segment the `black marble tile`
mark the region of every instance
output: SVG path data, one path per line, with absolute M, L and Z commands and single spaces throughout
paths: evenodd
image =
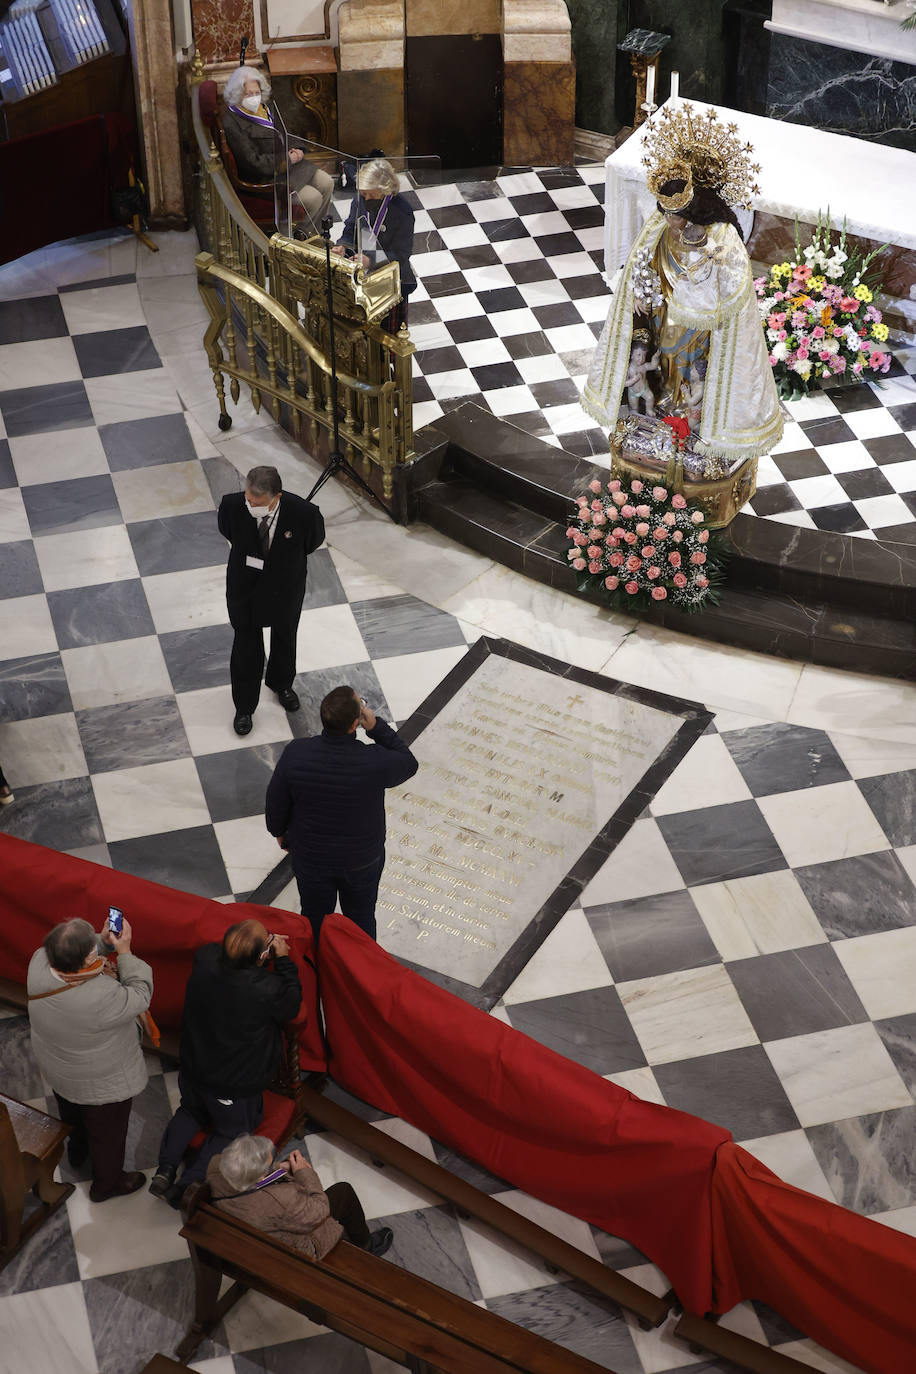
M 367 1351 L 353 1341 L 337 1333 L 327 1332 L 302 1339 L 287 1341 L 277 1345 L 248 1350 L 233 1357 L 236 1374 L 301 1374 L 307 1370 L 322 1374 L 373 1374 Z
M 85 427 L 94 424 L 92 411 L 82 380 L 0 391 L 0 405 L 8 437 L 13 438 L 26 436 L 38 433 Z
M 622 1313 L 616 1305 L 577 1281 L 533 1288 L 527 1291 L 488 1299 L 486 1305 L 489 1310 L 617 1374 L 641 1374 L 643 1369 Z
M 615 987 L 604 987 L 511 1005 L 505 1008 L 512 1026 L 572 1061 L 603 1075 L 646 1066 L 645 1056 Z
M 321 548 L 308 558 L 306 594 L 303 605 L 304 610 L 346 603 L 346 597 L 328 548 Z
M 794 869 L 795 876 L 829 939 L 836 940 L 910 926 L 916 922 L 916 888 L 894 851 L 881 851 L 873 853 Z
M 501 260 L 498 253 L 490 244 L 477 244 L 451 250 L 453 258 L 462 271 L 467 271 L 475 268 L 500 265 Z
M 164 1350 L 173 1351 L 189 1329 L 193 1319 L 194 1281 L 190 1259 L 146 1266 L 83 1281 L 82 1287 L 98 1368 L 109 1374 L 138 1374 L 154 1355 Z M 194 1354 L 195 1362 L 227 1354 L 224 1329 L 221 1324 Z
M 183 413 L 174 413 L 165 415 L 101 425 L 99 433 L 111 471 L 119 471 L 172 462 L 195 460 L 196 454 Z M 226 488 L 231 491 L 239 489 L 236 474 L 236 485 Z
M 866 1215 L 913 1205 L 916 1201 L 916 1169 L 913 1162 L 912 1142 L 916 1131 L 916 1105 L 852 1118 L 807 1129 L 806 1135 L 837 1200 L 841 1205 Z
M 64 314 L 57 294 L 0 302 L 0 345 L 13 345 L 42 339 L 68 336 L 69 332 Z
M 234 634 L 230 625 L 217 625 L 160 634 L 159 639 L 174 690 L 179 693 L 229 685 L 230 680 L 229 663 Z
M 509 203 L 519 217 L 538 214 L 548 214 L 555 213 L 557 207 L 551 196 L 545 191 L 522 194 L 508 197 Z
M 470 289 L 464 276 L 459 270 L 455 272 L 431 275 L 424 278 L 423 284 L 429 297 L 435 299 L 441 296 L 470 293 Z
M 166 760 L 188 757 L 191 752 L 177 705 L 173 696 L 162 696 L 92 708 L 76 712 L 76 720 L 88 767 L 91 774 L 150 764 Z
M 12 459 L 8 440 L 0 438 L 0 489 L 8 490 L 17 486 L 18 481 Z
M 545 330 L 549 329 L 582 324 L 581 314 L 571 302 L 560 302 L 541 306 L 533 306 L 532 311 L 540 327 Z
M 823 507 L 811 508 L 809 513 L 813 522 L 818 529 L 841 533 L 849 533 L 869 528 L 867 523 L 853 504 L 849 502 Z
M 496 313 L 526 308 L 526 302 L 516 286 L 495 288 L 476 292 L 477 297 L 485 312 L 490 315 Z
M 566 453 L 582 458 L 600 457 L 605 458 L 608 452 L 608 436 L 602 431 L 594 428 L 560 436 L 562 449 Z
M 762 1045 L 745 1047 L 653 1066 L 653 1072 L 668 1106 L 692 1114 L 730 1130 L 736 1142 L 800 1128 L 799 1122 L 782 1085 Z
M 246 817 L 263 817 L 266 789 L 284 747 L 282 741 L 241 749 L 233 749 L 195 758 L 195 762 L 212 820 L 216 823 Z
M 15 785 L 16 803 L 0 810 L 0 831 L 48 848 L 67 851 L 104 842 L 104 836 L 89 776 L 28 786 Z
M 865 384 L 849 386 L 831 387 L 829 393 L 831 402 L 841 414 L 853 413 L 881 407 L 882 403 L 879 397 L 869 385 Z
M 439 322 L 440 318 L 439 313 L 433 303 L 427 300 L 415 301 L 411 299 L 409 313 L 411 327 Z
M 574 381 L 570 378 L 534 382 L 530 384 L 530 389 L 541 408 L 545 408 L 558 405 L 568 405 L 578 402 L 580 393 Z M 589 422 L 583 418 L 584 424 Z
M 447 330 L 456 344 L 466 343 L 480 339 L 496 337 L 496 330 L 484 314 L 445 322 Z
M 605 218 L 603 207 L 596 202 L 594 206 L 580 206 L 564 208 L 562 212 L 567 222 L 573 230 L 579 231 L 588 228 L 603 226 Z
M 142 583 L 139 579 L 127 579 L 121 581 L 50 592 L 46 598 L 60 649 L 66 649 L 152 635 L 155 631 Z
M 507 336 L 503 341 L 504 345 L 512 358 L 517 360 L 521 358 L 551 355 L 553 350 L 544 332 L 538 331 Z
M 595 1226 L 589 1226 L 602 1263 L 607 1267 L 619 1271 L 650 1262 L 644 1254 L 626 1240 L 609 1234 Z
M 608 288 L 602 276 L 597 273 L 587 273 L 574 277 L 564 279 L 564 286 L 571 299 L 593 298 L 597 296 L 608 296 Z
M 849 780 L 850 776 L 826 732 L 793 725 L 773 723 L 723 733 L 722 739 L 753 795 L 757 797 Z
M 393 717 L 371 662 L 360 663 L 298 673 L 294 685 L 301 702 L 300 710 L 288 717 L 295 738 L 311 736 L 322 732 L 319 711 L 321 701 L 331 689 L 344 683 L 350 685 L 369 705 L 375 712 L 389 723 L 394 724 Z
M 585 908 L 585 914 L 603 956 L 616 983 L 660 975 L 720 963 L 720 957 L 688 892 L 681 890 L 657 896 Z
M 425 376 L 464 369 L 467 365 L 455 345 L 420 349 L 416 356 Z
M 541 168 L 537 174 L 541 182 L 548 190 L 567 189 L 574 187 L 580 188 L 583 183 L 580 175 L 571 167 L 561 167 L 559 168 Z
M 860 471 L 836 474 L 836 479 L 850 498 L 856 500 L 893 493 L 894 488 L 879 466 Z
M 231 888 L 217 840 L 212 826 L 206 825 L 109 842 L 109 850 L 113 866 L 123 872 L 187 892 L 206 897 L 228 896 Z
M 751 1304 L 759 1319 L 766 1339 L 771 1346 L 778 1345 L 804 1338 L 804 1333 L 794 1326 L 786 1319 L 762 1302 L 752 1300 Z
M 814 446 L 819 448 L 836 443 L 853 441 L 856 437 L 854 432 L 841 417 L 824 417 L 801 422 L 801 428 Z
M 228 460 L 221 456 L 216 456 L 200 460 L 200 466 L 203 471 L 216 507 L 224 495 L 242 490 L 243 484 L 241 476 L 237 470 Z
M 512 1185 L 490 1173 L 477 1163 L 459 1154 L 447 1146 L 433 1140 L 432 1143 L 437 1162 L 451 1173 L 487 1195 L 492 1195 L 510 1190 Z
M 161 361 L 152 341 L 148 328 L 144 324 L 120 329 L 99 331 L 73 336 L 72 340 L 83 377 L 89 378 L 161 368 Z
M 893 846 L 897 848 L 916 844 L 916 770 L 912 769 L 859 780 L 859 787 Z M 916 911 L 914 911 L 914 923 L 916 923 Z
M 874 1022 L 875 1028 L 886 1048 L 897 1070 L 911 1094 L 916 1095 L 916 1013 Z
M 507 387 L 523 385 L 525 381 L 514 362 L 504 362 L 483 365 L 478 367 L 471 367 L 470 371 L 481 391 L 492 391 Z
M 9 1096 L 20 1101 L 34 1101 L 43 1097 L 45 1091 L 38 1065 L 32 1050 L 28 1015 L 8 1017 L 0 1023 L 0 1080 L 3 1092 Z M 39 936 L 36 940 L 36 949 L 41 940 Z
M 448 228 L 468 224 L 476 223 L 475 215 L 466 203 L 460 203 L 430 208 L 427 212 L 432 223 L 438 228 Z
M 727 970 L 761 1042 L 766 1042 L 864 1022 L 869 1019 L 831 944 L 819 944 L 730 962 Z
M 590 368 L 593 350 L 589 349 L 578 349 L 561 353 L 557 355 L 566 367 L 571 376 L 586 376 Z
M 125 1170 L 146 1170 L 154 1168 L 158 1162 L 159 1148 L 163 1133 L 173 1113 L 169 1101 L 166 1084 L 162 1073 L 151 1074 L 143 1091 L 134 1096 L 129 1123 L 125 1152 Z
M 0 660 L 0 722 L 29 719 L 71 711 L 72 705 L 67 680 L 59 653 L 55 652 L 14 659 Z
M 418 231 L 415 235 L 412 254 L 417 255 L 426 253 L 443 251 L 446 246 L 438 230 L 433 229 L 429 231 Z
M 789 511 L 802 510 L 802 504 L 787 484 L 775 483 L 758 489 L 750 504 L 756 516 L 769 516 Z
M 755 801 L 746 801 L 704 808 L 694 811 L 659 817 L 657 823 L 687 886 L 722 881 L 787 868 L 786 861 Z
M 43 591 L 43 581 L 31 539 L 6 543 L 0 543 L 0 599 L 4 599 L 39 594 Z
M 502 197 L 502 190 L 496 181 L 492 179 L 482 179 L 476 178 L 472 180 L 457 181 L 457 189 L 465 200 L 471 202 L 494 199 Z
M 885 466 L 892 463 L 913 461 L 916 456 L 916 446 L 904 433 L 897 433 L 863 440 L 864 447 L 879 465 Z
M 584 250 L 576 234 L 571 231 L 541 235 L 534 233 L 535 240 L 541 252 L 548 258 L 580 253 Z
M 914 400 L 899 406 L 888 407 L 889 412 L 900 427 L 904 432 L 916 431 L 916 397 Z
M 226 561 L 228 546 L 218 529 L 215 512 L 205 511 L 131 523 L 127 528 L 139 572 L 142 577 L 221 564 Z
M 414 404 L 419 404 L 433 399 L 433 392 L 427 381 L 420 375 L 415 373 L 413 379 L 412 395 Z
M 820 457 L 815 449 L 810 449 L 772 455 L 772 460 L 787 481 L 792 481 L 825 474 L 830 470 Z
M 552 433 L 549 423 L 540 411 L 536 410 L 521 413 L 511 417 L 507 422 L 529 434 L 536 437 L 543 437 Z
M 371 659 L 381 658 L 465 644 L 465 639 L 456 619 L 451 615 L 427 604 L 410 595 L 399 595 L 351 603 L 351 609 Z
M 491 242 L 503 242 L 524 239 L 530 237 L 530 230 L 518 218 L 508 218 L 503 220 L 497 219 L 482 222 L 481 226 Z
M 122 523 L 122 516 L 111 477 L 106 473 L 91 476 L 22 487 L 22 497 L 33 537 L 88 530 Z
M 68 1283 L 79 1283 L 80 1275 L 66 1205 L 64 1205 L 32 1236 L 21 1251 L 0 1270 L 0 1297 L 32 1292 Z
M 450 1207 L 426 1207 L 389 1216 L 372 1217 L 370 1230 L 388 1225 L 394 1233 L 394 1241 L 387 1255 L 388 1261 L 413 1274 L 424 1278 L 470 1302 L 477 1302 L 482 1296 L 476 1274 L 459 1223 Z
M 556 275 L 548 262 L 542 259 L 533 259 L 519 262 L 505 264 L 506 269 L 517 285 L 528 284 L 545 280 L 556 280 Z M 564 283 L 567 290 L 570 283 Z

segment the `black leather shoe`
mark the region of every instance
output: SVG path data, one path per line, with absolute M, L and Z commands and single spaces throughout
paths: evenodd
M 233 723 L 233 727 L 236 734 L 240 736 L 247 736 L 251 731 L 253 726 L 252 717 L 250 714 L 238 711 L 235 715 Z
M 120 1184 L 110 1192 L 98 1192 L 94 1183 L 90 1188 L 89 1193 L 90 1202 L 99 1203 L 114 1197 L 132 1194 L 142 1187 L 146 1180 L 145 1174 L 139 1171 L 123 1174 Z
M 158 1168 L 150 1182 L 149 1191 L 155 1197 L 163 1198 L 166 1194 L 175 1180 L 177 1168 L 169 1164 L 161 1164 Z
M 393 1243 L 393 1231 L 387 1227 L 382 1227 L 371 1234 L 367 1249 L 369 1253 L 379 1257 L 385 1254 Z
M 300 708 L 300 701 L 296 692 L 291 687 L 277 693 L 279 702 L 284 709 L 288 712 L 297 712 Z

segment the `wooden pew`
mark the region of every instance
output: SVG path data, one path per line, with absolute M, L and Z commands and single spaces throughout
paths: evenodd
M 175 1354 L 186 1362 L 239 1298 L 251 1288 L 408 1368 L 414 1374 L 614 1374 L 608 1370 L 385 1260 L 341 1240 L 323 1261 L 315 1261 L 219 1210 L 209 1200 L 208 1185 L 201 1185 L 188 1200 L 187 1218 L 181 1232 L 189 1246 L 196 1282 L 195 1313 L 192 1327 Z M 235 1281 L 221 1299 L 218 1294 L 224 1276 Z
M 14 1099 L 0 1093 L 0 1271 L 8 1263 L 32 1234 L 58 1209 L 74 1190 L 72 1184 L 55 1183 L 53 1173 L 60 1160 L 70 1128 L 59 1120 Z M 25 1223 L 22 1217 L 30 1188 L 42 1202 Z

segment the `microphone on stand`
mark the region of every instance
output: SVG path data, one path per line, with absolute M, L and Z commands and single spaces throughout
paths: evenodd
M 245 57 L 248 44 L 248 37 L 247 35 L 242 38 L 240 46 L 239 66 L 245 65 Z

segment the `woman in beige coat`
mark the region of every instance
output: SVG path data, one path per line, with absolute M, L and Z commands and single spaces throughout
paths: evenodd
M 115 937 L 105 926 L 97 937 L 88 921 L 76 919 L 57 924 L 31 959 L 27 975 L 28 1007 L 33 1052 L 45 1080 L 55 1094 L 61 1119 L 72 1127 L 67 1149 L 71 1165 L 78 1168 L 89 1157 L 94 1177 L 89 1195 L 93 1203 L 136 1191 L 146 1180 L 141 1172 L 124 1173 L 124 1153 L 132 1098 L 143 1090 L 148 1080 L 137 1019 L 150 1005 L 153 983 L 151 967 L 131 952 L 131 927 L 125 918 L 121 935 Z M 117 957 L 117 975 L 106 977 L 106 955 L 114 952 Z

